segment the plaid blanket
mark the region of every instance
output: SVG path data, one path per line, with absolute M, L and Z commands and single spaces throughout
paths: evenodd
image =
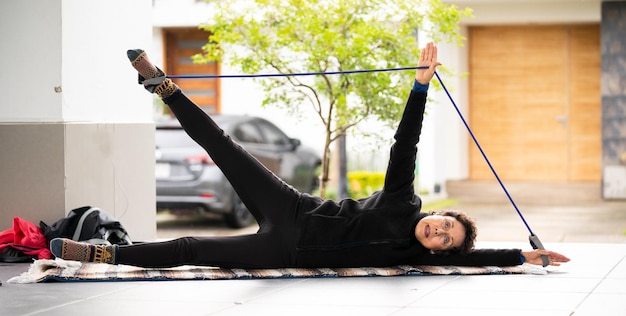
M 335 277 L 407 276 L 432 275 L 477 275 L 500 274 L 547 274 L 546 270 L 541 267 L 527 264 L 509 267 L 497 267 L 493 266 L 479 267 L 444 266 L 399 266 L 379 268 L 364 267 L 360 268 L 294 268 L 272 269 L 233 269 L 191 266 L 187 266 L 164 269 L 153 269 L 122 265 L 116 265 L 89 263 L 85 263 L 57 259 L 53 260 L 37 260 L 32 264 L 27 272 L 8 280 L 9 283 L 39 283 L 55 281 L 153 281 L 176 280 L 210 280 L 243 279 L 292 278 Z

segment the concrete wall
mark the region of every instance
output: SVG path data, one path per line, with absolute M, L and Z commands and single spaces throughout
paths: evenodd
M 600 18 L 600 7 L 603 0 L 587 0 L 583 1 L 577 0 L 443 0 L 446 3 L 454 4 L 460 7 L 467 7 L 471 8 L 474 14 L 474 18 L 465 20 L 463 25 L 520 24 L 538 23 L 545 24 L 559 24 L 599 22 Z
M 154 170 L 154 126 L 152 120 L 152 97 L 136 84 L 137 76 L 126 57 L 126 49 L 149 46 L 151 39 L 151 0 L 122 1 L 64 0 L 0 1 L 0 30 L 4 45 L 0 47 L 2 75 L 0 81 L 0 229 L 9 229 L 15 216 L 38 224 L 41 220 L 49 224 L 65 216 L 71 209 L 86 205 L 98 206 L 119 219 L 135 240 L 148 240 L 156 238 Z
M 626 0 L 617 2 L 606 2 L 602 4 L 601 43 L 602 65 L 602 80 L 601 84 L 602 106 L 602 141 L 603 155 L 602 159 L 603 165 L 603 196 L 607 198 L 626 199 L 626 39 Z

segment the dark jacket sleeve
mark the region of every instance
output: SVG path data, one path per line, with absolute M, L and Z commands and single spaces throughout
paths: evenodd
M 468 254 L 459 253 L 447 254 L 432 254 L 428 253 L 421 256 L 416 264 L 421 265 L 435 265 L 440 266 L 445 265 L 468 266 L 513 266 L 522 264 L 520 255 L 521 251 L 520 249 L 477 249 Z
M 412 90 L 406 105 L 394 137 L 395 141 L 391 148 L 389 164 L 387 168 L 383 192 L 386 196 L 391 195 L 398 201 L 405 201 L 412 202 L 414 198 L 414 182 L 417 152 L 417 145 L 419 141 L 425 109 L 426 99 L 426 92 L 417 92 Z

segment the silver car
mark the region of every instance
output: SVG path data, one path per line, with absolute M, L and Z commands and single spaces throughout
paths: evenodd
M 199 210 L 223 215 L 228 225 L 233 228 L 245 227 L 252 223 L 253 218 L 239 198 L 228 181 L 203 148 L 193 141 L 182 128 L 176 119 L 156 122 L 156 166 L 155 170 L 157 210 Z M 318 186 L 318 168 L 321 163 L 320 157 L 312 150 L 303 146 L 299 140 L 289 137 L 271 122 L 261 118 L 244 115 L 211 115 L 218 125 L 262 163 L 288 183 L 302 192 L 312 193 Z

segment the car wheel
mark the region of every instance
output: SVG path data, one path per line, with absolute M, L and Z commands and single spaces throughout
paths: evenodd
M 253 217 L 239 197 L 235 195 L 233 202 L 233 207 L 230 213 L 224 215 L 227 225 L 232 228 L 241 228 L 249 226 L 253 222 Z

